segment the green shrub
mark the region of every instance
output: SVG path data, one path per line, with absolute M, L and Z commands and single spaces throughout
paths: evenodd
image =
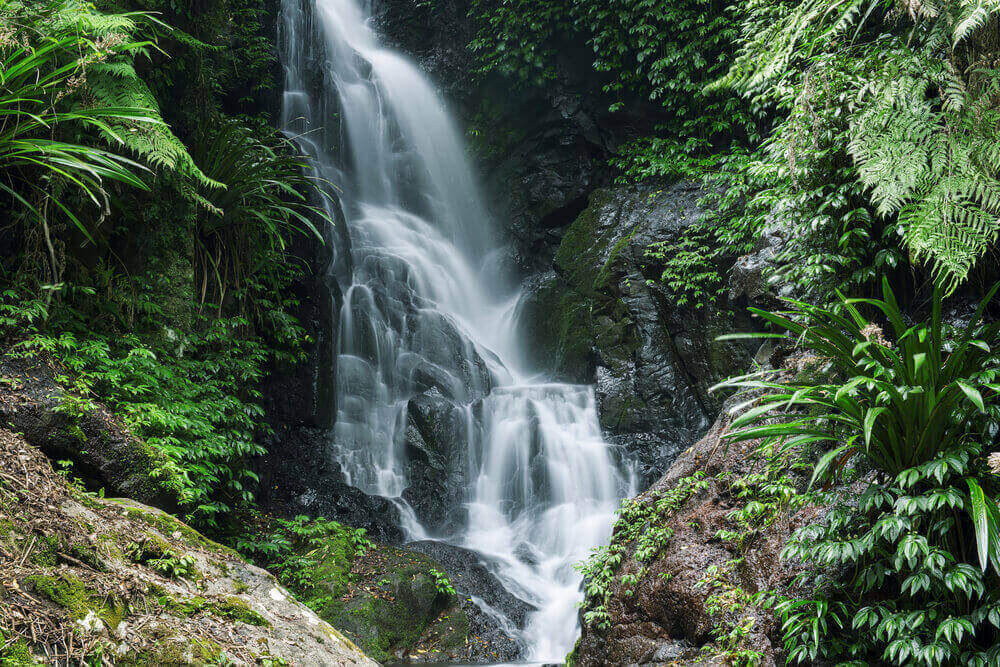
M 790 452 L 823 444 L 832 447 L 817 460 L 812 482 L 854 482 L 819 493 L 814 501 L 831 505 L 821 521 L 797 531 L 782 555 L 805 564 L 802 582 L 811 585 L 813 598 L 783 600 L 778 607 L 784 619 L 785 647 L 792 661 L 872 661 L 893 664 L 995 664 L 1000 658 L 1000 514 L 993 499 L 1000 486 L 987 465 L 984 447 L 996 425 L 999 386 L 993 383 L 1000 366 L 993 351 L 1000 345 L 1000 323 L 982 324 L 984 312 L 997 287 L 990 291 L 966 326 L 948 338 L 942 321 L 940 291 L 935 294 L 930 322 L 908 325 L 886 281 L 882 299 L 841 299 L 836 307 L 824 308 L 793 301 L 790 313 L 753 311 L 786 334 L 770 334 L 802 347 L 821 371 L 811 377 L 788 379 L 761 372 L 722 384 L 755 393 L 727 436 L 730 441 L 761 439 Z M 892 327 L 889 334 L 861 313 L 867 306 Z
M 277 576 L 282 583 L 301 593 L 313 588 L 317 567 L 322 563 L 339 570 L 336 574 L 346 578 L 355 559 L 372 547 L 364 529 L 355 529 L 321 517 L 314 519 L 301 515 L 289 520 L 277 519 L 262 533 L 245 535 L 237 540 L 237 550 L 265 566 Z

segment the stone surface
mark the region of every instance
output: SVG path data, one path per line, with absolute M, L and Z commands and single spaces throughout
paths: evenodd
M 708 390 L 715 382 L 744 368 L 751 355 L 746 346 L 715 341 L 716 336 L 751 326 L 733 313 L 739 306 L 734 297 L 713 308 L 697 309 L 677 306 L 671 294 L 657 281 L 663 269 L 645 251 L 653 242 L 674 240 L 702 214 L 697 203 L 703 193 L 695 183 L 683 182 L 672 184 L 648 184 L 597 190 L 591 196 L 589 206 L 568 228 L 554 257 L 554 271 L 540 274 L 531 283 L 521 314 L 536 364 L 568 382 L 595 383 L 602 425 L 612 442 L 622 446 L 640 461 L 644 479 L 652 482 L 679 451 L 693 442 L 707 429 L 720 403 Z
M 0 606 L 0 620 L 7 640 L 23 642 L 34 655 L 63 655 L 68 648 L 76 663 L 101 647 L 104 659 L 121 665 L 254 664 L 269 660 L 305 665 L 377 665 L 344 636 L 295 599 L 266 571 L 247 563 L 232 551 L 208 540 L 172 516 L 136 502 L 101 499 L 70 487 L 39 450 L 8 430 L 0 429 L 0 459 L 5 461 L 0 488 L 0 578 L 5 602 Z M 166 560 L 175 563 L 170 569 L 158 564 Z
M 475 551 L 443 542 L 431 541 L 418 541 L 407 544 L 407 548 L 426 554 L 440 563 L 449 574 L 452 582 L 458 591 L 464 595 L 476 597 L 500 612 L 519 628 L 524 626 L 528 614 L 535 609 L 532 605 L 517 597 L 507 590 L 496 575 L 489 570 L 484 559 Z
M 320 616 L 345 633 L 379 661 L 483 663 L 517 659 L 522 649 L 495 618 L 483 612 L 470 598 L 475 593 L 465 587 L 468 583 L 487 596 L 499 596 L 505 593 L 496 581 L 491 590 L 483 590 L 479 577 L 473 581 L 452 556 L 447 564 L 438 561 L 437 554 L 450 555 L 447 551 L 427 550 L 431 556 L 412 545 L 402 548 L 373 544 L 359 553 L 341 538 L 330 537 L 309 546 L 317 564 L 305 575 L 309 580 L 308 588 L 302 590 L 303 598 Z
M 677 660 L 676 664 L 729 664 L 724 661 L 710 661 L 717 648 L 712 644 L 719 617 L 709 612 L 708 598 L 722 590 L 718 585 L 706 584 L 706 574 L 717 567 L 722 585 L 740 593 L 730 599 L 738 600 L 763 590 L 781 594 L 794 592 L 795 567 L 779 556 L 791 532 L 821 516 L 820 508 L 808 507 L 778 514 L 773 523 L 741 546 L 716 538 L 718 530 L 740 530 L 730 514 L 748 501 L 735 498 L 724 480 L 758 471 L 761 463 L 754 453 L 757 442 L 727 444 L 721 440 L 733 418 L 728 412 L 738 401 L 730 401 L 708 434 L 681 454 L 662 477 L 635 500 L 640 503 L 653 503 L 682 479 L 701 471 L 708 482 L 707 488 L 688 499 L 657 528 L 667 527 L 673 533 L 664 547 L 642 570 L 629 552 L 623 559 L 617 575 L 640 577 L 631 596 L 624 585 L 614 587 L 606 607 L 611 625 L 606 631 L 587 626 L 573 653 L 574 664 L 583 667 L 613 664 L 641 664 Z M 774 613 L 749 603 L 734 604 L 725 622 L 753 621 L 740 647 L 759 653 L 761 665 L 784 665 L 780 622 Z
M 368 495 L 347 483 L 339 465 L 328 455 L 328 445 L 332 432 L 326 429 L 300 426 L 285 430 L 270 442 L 268 455 L 258 469 L 262 480 L 257 500 L 260 505 L 274 512 L 288 516 L 302 514 L 334 520 L 359 528 L 364 528 L 372 539 L 391 544 L 400 543 L 404 536 L 399 527 L 398 509 L 387 499 Z
M 122 495 L 169 510 L 177 509 L 180 499 L 181 483 L 165 455 L 133 435 L 121 420 L 116 417 L 102 404 L 72 396 L 60 387 L 55 378 L 67 372 L 50 361 L 40 358 L 20 358 L 5 354 L 0 359 L 0 424 L 12 428 L 54 460 L 72 460 L 74 474 L 95 489 L 102 488 L 110 495 Z

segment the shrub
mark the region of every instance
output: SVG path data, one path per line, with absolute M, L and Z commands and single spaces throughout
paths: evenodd
M 947 337 L 942 323 L 940 290 L 935 294 L 930 322 L 908 326 L 890 288 L 884 280 L 882 299 L 840 299 L 836 307 L 824 308 L 793 301 L 787 314 L 751 309 L 785 334 L 755 334 L 783 338 L 806 349 L 822 372 L 815 377 L 786 381 L 764 372 L 731 380 L 722 384 L 757 393 L 726 437 L 733 442 L 761 438 L 790 451 L 823 443 L 832 446 L 816 463 L 812 482 L 854 481 L 857 486 L 832 487 L 816 496 L 832 505 L 821 522 L 798 530 L 784 550 L 784 558 L 801 559 L 805 566 L 802 583 L 810 583 L 811 599 L 786 599 L 778 606 L 784 620 L 785 645 L 791 660 L 873 661 L 894 664 L 995 664 L 1000 657 L 997 629 L 1000 625 L 1000 514 L 992 498 L 1000 485 L 988 468 L 982 444 L 996 426 L 998 362 L 992 351 L 1000 344 L 1000 324 L 982 324 L 984 312 L 997 287 L 990 291 L 966 326 Z M 870 307 L 892 327 L 888 338 L 878 321 L 864 318 L 861 308 Z

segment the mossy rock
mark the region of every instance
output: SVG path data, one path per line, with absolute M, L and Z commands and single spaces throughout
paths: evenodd
M 92 614 L 110 628 L 116 628 L 127 614 L 127 607 L 109 598 L 89 589 L 83 581 L 69 574 L 57 575 L 32 575 L 26 579 L 33 585 L 36 593 L 66 610 L 73 620 L 86 620 Z
M 374 546 L 358 560 L 349 540 L 332 538 L 322 549 L 320 562 L 311 574 L 311 587 L 301 592 L 305 602 L 317 612 L 319 616 L 349 636 L 372 658 L 381 662 L 391 661 L 396 651 L 405 651 L 416 644 L 455 597 L 440 590 L 432 572 L 441 567 L 425 555 L 384 546 Z M 464 643 L 468 629 L 467 621 L 464 626 L 465 635 L 454 638 L 453 643 Z
M 554 262 L 559 273 L 577 290 L 586 296 L 601 297 L 612 274 L 612 266 L 618 256 L 628 245 L 636 229 L 620 229 L 618 192 L 610 189 L 593 191 L 588 206 L 568 228 L 555 255 Z
M 157 602 L 171 615 L 183 617 L 192 617 L 203 613 L 207 613 L 230 620 L 260 627 L 266 627 L 271 624 L 259 613 L 251 609 L 249 605 L 238 597 L 230 596 L 214 601 L 198 596 L 182 599 L 177 598 L 168 594 L 164 594 L 157 597 Z
M 225 546 L 211 540 L 170 514 L 150 507 L 138 507 L 133 500 L 125 498 L 114 498 L 108 500 L 123 505 L 128 518 L 142 522 L 158 530 L 164 534 L 173 536 L 177 533 L 183 541 L 191 546 L 201 548 L 207 551 L 232 557 L 240 561 L 245 561 L 237 552 Z
M 520 320 L 524 323 L 526 337 L 530 344 L 529 351 L 535 367 L 544 369 L 563 379 L 583 383 L 591 380 L 595 335 L 591 313 L 592 302 L 581 294 L 568 287 L 560 277 L 554 276 L 538 287 L 524 302 Z
M 35 657 L 27 643 L 23 640 L 19 640 L 0 650 L 0 664 L 4 667 L 27 667 L 41 664 L 39 660 Z M 0 645 L 4 640 L 3 634 L 0 632 Z
M 175 636 L 162 639 L 156 644 L 155 648 L 143 651 L 131 652 L 119 659 L 116 664 L 120 667 L 156 667 L 180 665 L 230 664 L 223 662 L 223 652 L 219 646 L 209 641 Z

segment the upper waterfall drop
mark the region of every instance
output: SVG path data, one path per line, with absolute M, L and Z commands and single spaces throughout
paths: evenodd
M 351 484 L 364 491 L 394 499 L 401 506 L 410 537 L 428 536 L 479 551 L 508 588 L 537 607 L 522 632 L 532 661 L 562 660 L 576 638 L 580 577 L 572 567 L 608 537 L 619 501 L 633 486 L 602 439 L 592 388 L 544 382 L 526 363 L 515 315 L 520 293 L 491 258 L 501 247 L 500 236 L 482 198 L 462 140 L 445 104 L 426 77 L 405 57 L 382 46 L 357 0 L 283 0 L 279 38 L 286 74 L 282 122 L 296 136 L 321 175 L 341 185 L 347 236 L 335 242 L 340 271 L 347 274 L 337 331 L 336 416 L 330 450 Z M 437 421 L 448 425 L 450 455 L 443 483 L 460 491 L 446 518 L 425 516 L 410 507 L 413 470 L 411 424 L 423 409 L 433 410 Z

